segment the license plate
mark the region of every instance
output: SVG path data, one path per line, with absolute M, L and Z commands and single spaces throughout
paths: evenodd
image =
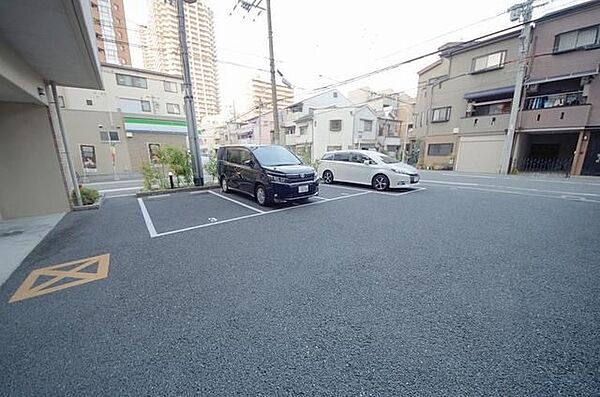
M 304 193 L 308 192 L 309 188 L 309 186 L 307 185 L 302 185 L 298 187 L 298 192 L 300 193 Z

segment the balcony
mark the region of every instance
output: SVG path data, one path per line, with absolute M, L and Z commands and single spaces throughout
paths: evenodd
M 510 115 L 509 113 L 501 113 L 497 114 L 474 116 L 461 118 L 459 125 L 459 133 L 464 134 L 469 134 L 505 131 L 507 128 Z
M 560 106 L 537 109 L 525 110 L 520 113 L 518 126 L 522 130 L 549 129 L 567 129 L 572 128 L 576 129 L 585 127 L 588 122 L 591 105 L 585 103 L 584 105 L 566 106 Z

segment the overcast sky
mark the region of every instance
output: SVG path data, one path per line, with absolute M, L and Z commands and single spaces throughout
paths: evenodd
M 449 41 L 467 40 L 512 25 L 507 14 L 498 15 L 516 2 L 509 0 L 487 0 L 483 1 L 463 0 L 446 1 L 436 0 L 379 0 L 359 1 L 337 0 L 272 0 L 273 25 L 276 66 L 295 87 L 299 98 L 308 95 L 313 89 L 345 79 L 431 51 Z M 237 0 L 205 0 L 214 11 L 216 41 L 221 92 L 221 106 L 224 110 L 235 101 L 238 113 L 244 111 L 249 79 L 257 75 L 268 80 L 268 73 L 256 69 L 269 70 L 266 12 L 255 18 L 256 11 L 249 15 L 239 7 L 230 15 Z M 432 57 L 338 88 L 343 92 L 359 87 L 368 86 L 377 91 L 389 88 L 414 95 L 417 79 L 417 71 L 437 58 Z M 134 30 L 138 29 L 137 24 L 146 24 L 146 0 L 125 0 L 127 17 L 132 43 L 139 43 Z M 536 5 L 546 4 L 535 9 L 534 18 L 549 11 L 584 2 L 580 0 L 537 0 Z M 134 47 L 132 53 L 134 66 L 142 67 L 141 52 Z M 231 65 L 224 62 L 243 64 L 246 68 Z

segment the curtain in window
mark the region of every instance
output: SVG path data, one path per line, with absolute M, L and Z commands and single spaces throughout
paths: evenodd
M 578 32 L 576 31 L 574 32 L 566 33 L 561 35 L 558 37 L 557 50 L 560 51 L 568 50 L 576 47 L 577 42 Z
M 588 29 L 579 31 L 578 33 L 577 42 L 577 47 L 592 45 L 596 43 L 597 28 L 596 27 Z

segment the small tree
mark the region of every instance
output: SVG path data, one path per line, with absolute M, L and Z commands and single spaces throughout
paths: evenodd
M 215 152 L 211 152 L 209 156 L 208 160 L 204 166 L 205 169 L 208 174 L 212 176 L 213 180 L 217 180 L 217 160 Z
M 193 174 L 190 154 L 182 148 L 171 146 L 160 147 L 158 152 L 158 156 L 160 163 L 167 166 L 176 177 L 178 185 L 180 184 L 180 176 L 186 184 L 191 184 L 193 180 Z

